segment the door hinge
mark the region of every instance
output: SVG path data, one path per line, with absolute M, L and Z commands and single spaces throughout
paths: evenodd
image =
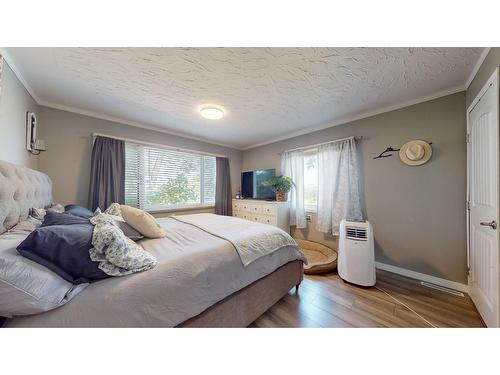
M 469 265 L 467 268 L 467 275 L 470 276 L 471 272 Z
M 470 143 L 470 139 L 471 139 L 470 133 L 467 133 L 466 136 L 466 142 L 467 144 Z
M 466 209 L 470 211 L 470 201 L 466 201 Z

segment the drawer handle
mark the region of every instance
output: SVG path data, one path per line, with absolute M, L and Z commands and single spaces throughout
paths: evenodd
M 496 221 L 493 221 L 489 222 L 480 222 L 480 225 L 483 226 L 488 226 L 492 228 L 493 229 L 497 229 L 497 225 Z

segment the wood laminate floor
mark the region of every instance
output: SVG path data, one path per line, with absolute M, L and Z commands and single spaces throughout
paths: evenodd
M 305 276 L 297 294 L 294 289 L 254 322 L 249 327 L 409 327 L 432 327 L 427 322 L 383 292 L 375 288 L 364 288 L 344 283 L 336 273 L 327 275 Z M 411 279 L 378 269 L 376 286 L 384 290 L 419 314 L 436 327 L 485 327 L 469 296 L 460 297 L 421 286 L 419 281 Z

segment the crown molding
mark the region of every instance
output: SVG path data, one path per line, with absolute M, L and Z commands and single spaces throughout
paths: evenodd
M 117 123 L 124 124 L 167 134 L 216 145 L 241 151 L 243 151 L 284 140 L 311 133 L 317 131 L 359 120 L 410 106 L 442 97 L 454 94 L 465 90 L 463 84 L 446 90 L 389 106 L 343 118 L 336 121 L 316 126 L 305 128 L 289 134 L 285 136 L 276 138 L 253 145 L 242 147 L 216 142 L 205 138 L 197 137 L 159 128 L 155 126 L 147 125 L 113 116 L 55 103 L 41 100 L 37 101 L 39 105 L 100 119 Z
M 466 90 L 467 89 L 468 89 L 487 56 L 491 49 L 490 47 L 485 47 L 482 52 L 477 61 L 474 67 L 466 81 L 464 85 Z
M 263 142 L 242 148 L 243 150 L 247 150 L 273 143 L 281 141 L 303 135 L 333 127 L 381 114 L 407 107 L 421 103 L 457 93 L 465 90 L 464 85 L 459 85 L 446 90 L 424 96 L 414 99 L 402 102 L 370 111 L 365 112 L 355 115 L 343 118 L 335 121 L 320 125 L 305 128 L 289 134 L 285 136 L 276 138 Z
M 215 142 L 209 139 L 189 135 L 172 131 L 149 125 L 145 125 L 137 122 L 127 120 L 113 116 L 64 105 L 44 100 L 37 96 L 35 92 L 24 77 L 9 53 L 6 47 L 0 47 L 0 53 L 15 75 L 33 99 L 38 105 L 83 115 L 112 122 L 124 124 L 145 129 L 159 132 L 167 134 L 206 143 L 237 150 L 241 150 L 241 148 L 231 145 L 223 143 Z
M 166 134 L 184 138 L 210 144 L 233 149 L 238 150 L 242 150 L 232 145 L 226 144 L 212 141 L 212 140 L 200 137 L 193 136 L 186 134 L 163 129 L 159 127 L 144 124 L 109 115 L 104 114 L 75 107 L 63 105 L 57 103 L 41 100 L 37 103 L 42 106 L 91 117 L 116 123 L 128 125 L 144 129 L 155 131 Z
M 283 136 L 248 146 L 240 147 L 224 143 L 216 142 L 210 139 L 190 135 L 164 129 L 158 126 L 148 125 L 105 114 L 43 100 L 37 96 L 35 92 L 24 78 L 21 72 L 14 62 L 9 53 L 5 47 L 0 47 L 0 52 L 11 69 L 38 105 L 65 111 L 112 122 L 124 124 L 140 128 L 154 131 L 219 146 L 241 151 L 247 150 L 288 139 L 348 123 L 417 104 L 432 100 L 466 90 L 474 78 L 489 52 L 490 48 L 484 48 L 465 84 L 453 87 L 449 89 L 406 101 L 350 116 L 345 117 L 335 121 L 302 129 Z
M 24 78 L 21 72 L 11 57 L 6 47 L 0 47 L 0 54 L 3 56 L 4 60 L 8 65 L 13 72 L 14 74 L 23 85 L 24 87 L 36 103 L 39 104 L 40 102 L 40 98 L 36 95 L 34 91 L 28 83 Z

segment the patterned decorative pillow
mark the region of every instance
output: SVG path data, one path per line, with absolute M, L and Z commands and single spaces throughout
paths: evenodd
M 34 218 L 38 220 L 43 221 L 46 214 L 46 210 L 42 208 L 31 208 L 29 212 L 29 215 Z
M 120 206 L 120 204 L 116 203 L 112 203 L 104 212 L 104 213 L 115 216 L 122 217 Z
M 137 272 L 141 272 L 147 270 L 156 266 L 157 262 L 156 258 L 130 239 L 126 237 L 122 231 L 116 225 L 116 223 L 112 216 L 102 213 L 91 218 L 90 222 L 95 225 L 93 233 L 92 242 L 93 248 L 89 250 L 91 260 L 99 263 L 99 268 L 107 274 L 113 276 L 122 276 Z
M 136 230 L 146 237 L 151 238 L 162 238 L 166 236 L 166 232 L 156 221 L 154 217 L 150 214 L 142 210 L 129 206 L 125 205 L 121 205 L 121 210 L 122 216 L 126 223 L 133 227 Z

